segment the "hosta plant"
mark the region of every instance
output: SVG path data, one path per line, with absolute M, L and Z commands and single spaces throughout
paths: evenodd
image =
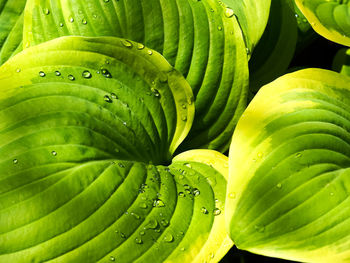
M 323 36 L 342 45 L 350 47 L 350 3 L 346 1 L 311 0 L 77 0 L 0 0 L 0 262 L 220 262 L 234 244 L 240 249 L 263 255 L 306 262 L 350 262 L 349 209 L 348 197 L 350 192 L 348 167 L 350 163 L 349 132 L 350 79 L 347 48 L 340 49 L 333 61 L 333 69 L 339 73 L 323 69 L 305 69 L 287 74 L 292 60 L 316 37 L 313 29 Z M 237 251 L 231 252 L 233 261 L 244 260 Z

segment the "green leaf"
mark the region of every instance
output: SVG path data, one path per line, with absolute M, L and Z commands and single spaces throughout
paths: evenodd
M 305 262 L 347 262 L 350 256 L 350 236 L 349 211 L 350 181 L 349 173 L 350 159 L 350 121 L 350 78 L 331 71 L 316 69 L 308 69 L 286 75 L 261 89 L 244 113 L 237 126 L 230 150 L 230 175 L 228 189 L 226 212 L 230 234 L 238 248 L 265 255 Z
M 182 0 L 146 0 L 138 2 L 122 0 L 116 1 L 97 1 L 93 0 L 79 1 L 74 1 L 74 6 L 70 1 L 46 0 L 30 0 L 26 7 L 24 29 L 24 44 L 31 46 L 60 36 L 71 35 L 94 36 L 115 36 L 133 40 L 161 53 L 169 62 L 173 66 L 184 75 L 192 88 L 195 99 L 196 115 L 192 130 L 181 149 L 206 148 L 217 149 L 223 152 L 227 150 L 237 121 L 246 106 L 248 82 L 248 73 L 247 56 L 243 36 L 235 15 L 232 10 L 215 0 L 204 1 Z
M 271 0 L 223 0 L 224 3 L 234 10 L 234 12 L 237 17 L 245 38 L 246 46 L 250 55 L 259 41 L 264 31 L 268 21 L 269 15 L 270 10 Z
M 160 164 L 169 161 L 173 152 L 188 132 L 194 116 L 191 89 L 183 77 L 157 52 L 128 40 L 110 37 L 93 38 L 81 37 L 63 37 L 26 49 L 11 59 L 0 68 L 0 245 L 0 262 L 40 262 L 52 260 L 58 262 L 104 262 L 108 261 L 131 262 L 182 262 L 187 261 L 200 262 L 211 259 L 218 261 L 231 247 L 232 243 L 225 230 L 224 208 L 228 161 L 227 157 L 217 152 L 203 150 L 188 152 L 176 157 L 169 167 Z
M 309 21 L 314 30 L 325 38 L 343 45 L 350 46 L 350 2 L 346 0 L 345 1 L 333 0 L 295 0 L 297 5 L 302 12 Z
M 2 64 L 12 56 L 22 50 L 22 40 L 23 18 L 23 11 L 27 0 L 0 0 L 0 65 Z
M 333 69 L 334 70 L 340 73 L 345 75 L 350 76 L 350 49 L 345 48 L 341 48 L 337 53 L 334 58 L 332 67 Z
M 147 165 L 142 163 L 113 160 L 103 160 L 72 164 L 70 158 L 67 156 L 59 162 L 53 161 L 45 167 L 32 166 L 29 174 L 18 161 L 11 173 L 2 179 L 0 241 L 1 247 L 0 262 L 41 262 L 50 260 L 58 262 L 106 262 L 110 261 L 123 262 L 202 262 L 206 260 L 219 260 L 231 247 L 232 243 L 226 233 L 223 212 L 226 182 L 224 176 L 208 165 L 198 162 L 175 161 L 170 167 Z M 17 185 L 10 185 L 16 181 Z
M 294 11 L 289 4 L 289 1 L 285 0 L 272 0 L 269 20 L 266 29 L 249 62 L 250 76 L 250 88 L 255 94 L 259 88 L 285 73 L 293 57 L 297 41 L 297 26 Z
M 0 82 L 3 120 L 0 127 L 6 131 L 1 140 L 7 142 L 6 138 L 20 129 L 29 136 L 25 141 L 39 140 L 44 146 L 54 141 L 58 143 L 58 137 L 65 142 L 79 140 L 82 145 L 90 142 L 102 149 L 101 156 L 116 156 L 123 159 L 160 163 L 169 161 L 173 153 L 190 129 L 194 114 L 191 89 L 181 74 L 174 70 L 162 56 L 156 52 L 127 40 L 109 37 L 99 38 L 65 37 L 25 50 L 0 68 Z M 24 150 L 26 146 L 19 140 L 10 147 Z M 95 148 L 81 148 L 88 155 Z M 75 149 L 74 145 L 68 144 L 64 147 Z M 64 128 L 65 124 L 71 128 Z M 10 130 L 5 130 L 11 126 Z

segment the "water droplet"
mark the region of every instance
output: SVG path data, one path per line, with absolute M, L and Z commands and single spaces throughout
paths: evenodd
M 61 76 L 61 73 L 59 71 L 55 71 L 55 75 L 57 76 Z
M 110 256 L 110 261 L 115 261 L 115 257 L 114 256 Z
M 183 103 L 182 106 L 183 109 L 186 109 L 187 107 L 185 103 Z
M 229 18 L 233 16 L 234 15 L 234 11 L 230 8 L 228 6 L 225 10 L 225 16 Z
M 45 77 L 47 75 L 42 71 L 40 71 L 39 74 L 40 77 Z
M 335 194 L 332 192 L 329 194 L 332 196 Z
M 140 231 L 139 233 L 142 237 L 143 235 L 144 237 L 145 233 L 144 231 Z
M 135 239 L 135 243 L 138 244 L 142 244 L 143 242 L 141 238 L 142 237 L 136 237 Z M 107 0 L 105 0 L 105 1 L 106 1 Z
M 85 19 L 86 18 L 82 19 L 82 24 L 86 25 L 87 24 L 87 20 Z
M 185 251 L 185 247 L 181 247 L 180 250 L 181 251 Z
M 169 225 L 169 221 L 165 219 L 162 219 L 160 223 L 161 225 L 165 227 Z
M 61 21 L 59 24 L 60 27 L 63 27 L 64 25 Z
M 123 163 L 119 162 L 118 165 L 120 168 L 125 168 L 125 165 Z
M 148 50 L 147 54 L 148 53 L 150 55 L 154 54 L 153 53 L 152 50 Z
M 208 214 L 208 210 L 204 207 L 203 208 L 202 206 L 201 211 L 203 214 Z
M 56 151 L 52 151 L 51 153 L 53 156 L 57 156 L 57 152 Z
M 160 98 L 160 94 L 158 90 L 154 88 L 151 88 L 151 90 L 154 96 L 158 98 Z
M 156 207 L 164 207 L 165 206 L 164 202 L 160 199 L 155 199 L 157 200 L 154 200 L 153 206 Z
M 135 219 L 139 220 L 141 217 L 137 214 L 133 212 L 132 212 L 129 214 L 135 218 Z
M 193 168 L 192 167 L 190 163 L 185 163 L 184 165 L 189 168 Z
M 157 220 L 153 219 L 150 219 L 148 223 L 146 224 L 148 225 L 145 225 L 144 229 L 156 229 L 158 227 L 158 223 Z
M 18 164 L 18 160 L 17 159 L 13 159 L 13 163 L 16 164 Z
M 49 15 L 50 14 L 50 10 L 48 8 L 44 8 L 44 10 L 43 11 L 45 15 Z
M 102 75 L 107 78 L 111 78 L 112 76 L 110 72 L 106 69 L 102 68 L 101 71 Z
M 219 208 L 215 208 L 213 211 L 213 215 L 216 216 L 217 216 L 221 214 L 221 210 Z
M 144 44 L 138 43 L 137 45 L 137 49 L 140 50 L 144 49 L 145 48 Z
M 260 233 L 263 233 L 265 231 L 265 227 L 263 226 L 255 225 L 255 230 Z
M 297 153 L 296 153 L 295 157 L 298 158 L 300 158 L 302 155 L 303 154 L 299 152 Z
M 257 156 L 259 157 L 257 158 L 262 158 L 263 157 L 263 153 L 259 152 Z
M 69 20 L 69 22 L 73 23 L 74 22 L 74 18 L 72 17 L 70 17 Z
M 118 99 L 117 95 L 115 93 L 111 93 L 111 98 L 114 99 Z
M 104 0 L 105 3 L 108 3 L 110 1 L 108 0 Z
M 216 28 L 220 31 L 222 31 L 222 27 L 220 26 L 219 26 Z
M 19 69 L 18 67 L 16 70 L 17 73 L 20 73 L 21 71 L 20 67 Z
M 296 13 L 295 16 L 297 18 L 300 16 Z
M 187 116 L 184 116 L 180 119 L 182 119 L 182 121 L 187 121 Z
M 132 44 L 129 40 L 121 40 L 121 42 L 124 46 L 128 48 L 132 48 L 133 45 Z
M 213 259 L 215 255 L 213 252 L 211 253 L 210 254 L 210 258 Z
M 126 235 L 124 233 L 120 232 L 120 237 L 124 239 L 126 238 Z
M 104 101 L 110 103 L 112 103 L 112 99 L 107 95 L 104 96 Z
M 228 197 L 229 195 L 229 198 L 234 199 L 236 198 L 236 193 L 234 192 L 230 192 L 232 193 L 229 193 Z
M 178 195 L 180 197 L 185 197 L 185 194 L 183 192 L 179 192 Z
M 141 202 L 139 205 L 140 208 L 145 209 L 149 206 L 144 202 Z
M 165 233 L 164 238 L 163 236 L 163 241 L 166 242 L 168 242 L 169 243 L 174 241 L 174 239 L 173 235 L 169 233 Z
M 279 182 L 276 186 L 277 188 L 281 188 L 282 186 L 281 182 L 280 184 Z
M 196 188 L 194 188 L 193 191 L 193 195 L 196 197 L 200 195 L 200 191 Z
M 68 79 L 71 81 L 74 81 L 75 79 L 76 78 L 72 75 L 68 75 Z
M 84 70 L 82 74 L 83 78 L 88 79 L 92 77 L 92 74 L 87 70 L 85 70 L 85 72 Z

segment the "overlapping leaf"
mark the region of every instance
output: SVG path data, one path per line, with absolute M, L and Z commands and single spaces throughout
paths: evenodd
M 285 73 L 293 57 L 297 41 L 297 23 L 295 18 L 294 9 L 292 9 L 287 0 L 272 0 L 269 20 L 266 29 L 249 62 L 250 76 L 250 88 L 255 94 L 259 88 Z
M 334 0 L 295 0 L 299 8 L 303 13 L 310 23 L 314 30 L 324 37 L 332 41 L 348 46 L 350 46 L 350 2 L 347 0 L 342 1 Z
M 242 0 L 238 1 L 234 0 L 223 0 L 223 2 L 232 8 L 237 16 L 244 35 L 246 46 L 250 55 L 259 41 L 264 31 L 268 21 L 269 15 L 270 10 L 271 0 Z
M 334 70 L 341 73 L 342 74 L 350 76 L 350 49 L 344 48 L 338 51 L 333 61 L 333 70 Z
M 184 149 L 203 147 L 223 151 L 227 150 L 236 123 L 246 105 L 248 79 L 247 56 L 243 39 L 242 33 L 233 10 L 221 2 L 210 0 L 203 1 L 181 0 L 171 0 L 161 1 L 157 0 L 137 1 L 128 0 L 112 1 L 74 1 L 74 5 L 69 1 L 29 0 L 26 9 L 24 42 L 28 45 L 34 45 L 63 35 L 104 36 L 118 36 L 136 41 L 159 52 L 178 70 L 184 75 L 192 88 L 195 97 L 196 115 L 192 130 L 182 147 Z
M 176 148 L 188 133 L 194 114 L 192 92 L 186 81 L 160 54 L 139 44 L 123 39 L 109 37 L 99 38 L 64 37 L 27 49 L 0 67 L 0 262 L 101 262 L 110 261 L 131 262 L 182 262 L 186 260 L 197 262 L 212 259 L 218 261 L 233 246 L 225 231 L 223 214 L 228 162 L 226 157 L 214 151 L 193 151 L 176 157 L 169 167 L 160 165 L 169 162 Z
M 12 56 L 22 50 L 23 21 L 23 11 L 27 0 L 0 0 L 0 65 L 2 64 Z
M 237 127 L 230 150 L 230 178 L 228 188 L 227 216 L 232 238 L 238 247 L 260 254 L 306 262 L 344 262 L 349 259 L 350 229 L 349 217 L 350 187 L 349 175 L 350 159 L 350 128 L 349 124 L 350 90 L 348 77 L 329 71 L 317 69 L 309 69 L 287 75 L 262 88 L 245 112 Z

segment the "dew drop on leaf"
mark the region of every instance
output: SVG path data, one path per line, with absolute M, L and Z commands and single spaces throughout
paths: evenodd
M 16 164 L 18 164 L 18 160 L 17 159 L 13 159 L 13 163 Z
M 55 71 L 55 75 L 57 76 L 61 76 L 61 73 L 59 71 Z
M 139 205 L 140 208 L 145 209 L 149 206 L 144 202 L 141 202 Z
M 221 214 L 221 210 L 219 208 L 215 208 L 213 211 L 213 215 L 216 216 L 217 216 Z
M 69 22 L 73 23 L 74 22 L 74 18 L 72 17 L 70 17 L 69 20 Z
M 107 78 L 111 78 L 112 76 L 110 72 L 106 69 L 102 68 L 101 71 L 102 75 Z
M 137 214 L 133 212 L 132 212 L 129 214 L 135 218 L 135 219 L 139 220 L 141 217 Z
M 51 153 L 53 156 L 57 156 L 57 152 L 56 151 L 52 151 Z
M 104 96 L 104 101 L 110 103 L 112 103 L 112 99 L 107 95 Z
M 128 48 L 132 48 L 133 45 L 132 44 L 129 40 L 121 40 L 121 42 L 124 46 Z
M 74 81 L 75 79 L 76 78 L 72 75 L 68 75 L 68 79 L 71 81 Z
M 185 197 L 185 194 L 183 192 L 179 192 L 178 195 L 180 197 Z
M 148 50 L 147 54 L 148 53 L 150 55 L 154 54 L 153 53 L 152 50 Z
M 157 220 L 153 219 L 150 219 L 148 223 L 145 225 L 144 229 L 154 229 L 158 227 L 158 223 Z
M 141 50 L 145 48 L 144 44 L 139 43 L 137 46 L 137 49 Z
M 86 25 L 87 24 L 87 20 L 85 19 L 86 18 L 82 19 L 82 24 Z
M 114 256 L 110 256 L 110 261 L 115 261 L 115 257 Z
M 44 10 L 43 11 L 45 15 L 49 15 L 50 14 L 50 10 L 48 8 L 44 8 Z
M 169 225 L 169 221 L 165 219 L 162 219 L 160 223 L 161 225 L 165 227 Z
M 85 70 L 85 72 L 84 70 L 82 74 L 83 78 L 88 79 L 92 77 L 92 74 L 87 70 Z
M 45 77 L 47 75 L 42 71 L 40 71 L 39 74 L 40 77 Z
M 202 206 L 201 211 L 203 214 L 208 214 L 208 210 L 204 207 L 203 208 Z
M 143 242 L 141 238 L 142 237 L 136 237 L 135 239 L 135 243 L 138 244 L 142 244 Z
M 164 202 L 160 199 L 155 199 L 157 200 L 154 200 L 153 206 L 156 207 L 164 207 L 165 206 Z
M 225 15 L 227 18 L 231 18 L 234 14 L 234 11 L 230 8 L 228 6 L 225 10 Z
M 194 188 L 193 191 L 193 195 L 196 197 L 200 195 L 200 191 L 196 188 Z
M 166 242 L 168 242 L 169 243 L 174 241 L 174 239 L 173 235 L 169 233 L 165 233 L 164 238 L 163 236 L 163 241 Z

